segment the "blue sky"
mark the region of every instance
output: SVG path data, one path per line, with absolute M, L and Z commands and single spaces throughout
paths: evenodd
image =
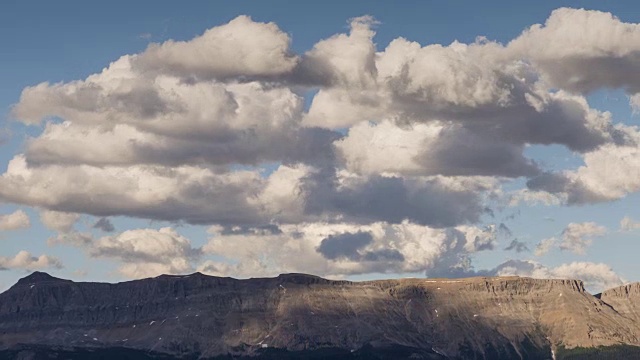
M 456 276 L 459 260 L 469 260 L 474 268 L 466 268 L 463 275 L 514 273 L 525 276 L 584 277 L 594 288 L 640 279 L 640 266 L 634 257 L 640 248 L 634 221 L 640 220 L 639 197 L 634 183 L 619 194 L 616 191 L 625 181 L 597 184 L 603 178 L 592 173 L 607 166 L 570 178 L 593 187 L 580 201 L 565 200 L 575 189 L 551 190 L 546 187 L 536 194 L 544 193 L 555 199 L 550 205 L 533 201 L 507 205 L 508 197 L 519 190 L 539 190 L 527 187 L 527 181 L 548 172 L 573 173 L 585 163 L 586 154 L 595 154 L 598 150 L 615 142 L 608 137 L 596 146 L 576 151 L 570 149 L 562 134 L 547 140 L 543 135 L 522 140 L 503 135 L 504 148 L 520 150 L 524 158 L 535 161 L 540 171 L 535 174 L 502 176 L 489 170 L 473 173 L 467 169 L 455 169 L 466 174 L 473 187 L 494 181 L 487 189 L 462 194 L 459 189 L 422 203 L 394 204 L 400 208 L 379 210 L 371 207 L 385 207 L 385 201 L 362 198 L 367 191 L 354 188 L 350 201 L 368 205 L 355 209 L 336 200 L 336 205 L 317 199 L 348 196 L 337 189 L 334 195 L 300 195 L 304 205 L 301 215 L 286 206 L 293 206 L 294 200 L 282 200 L 299 189 L 290 182 L 276 183 L 294 174 L 305 172 L 305 180 L 319 169 L 339 171 L 334 180 L 352 177 L 356 183 L 369 184 L 362 189 L 375 189 L 376 194 L 388 190 L 372 186 L 378 177 L 400 179 L 407 184 L 434 181 L 434 176 L 450 177 L 448 161 L 456 150 L 447 144 L 443 160 L 436 159 L 435 150 L 427 145 L 416 150 L 431 165 L 409 170 L 369 160 L 359 164 L 358 140 L 366 136 L 367 120 L 385 140 L 392 136 L 382 131 L 382 124 L 389 124 L 389 131 L 402 131 L 390 124 L 407 113 L 395 105 L 385 109 L 362 109 L 360 104 L 348 103 L 358 120 L 334 120 L 343 114 L 334 114 L 313 98 L 319 92 L 355 96 L 375 93 L 379 100 L 393 88 L 380 89 L 381 80 L 377 78 L 375 89 L 344 80 L 329 84 L 301 82 L 285 71 L 272 75 L 273 66 L 251 68 L 255 62 L 239 66 L 241 72 L 225 78 L 219 71 L 233 65 L 221 64 L 225 56 L 214 56 L 187 75 L 191 61 L 204 51 L 196 46 L 216 46 L 215 38 L 209 43 L 197 45 L 192 40 L 208 29 L 224 26 L 242 14 L 250 16 L 252 23 L 243 23 L 229 30 L 251 44 L 251 24 L 274 22 L 278 32 L 268 35 L 289 37 L 288 52 L 299 63 L 305 57 L 325 61 L 336 69 L 329 69 L 329 75 L 348 79 L 354 71 L 342 73 L 331 57 L 372 41 L 379 53 L 393 40 L 401 37 L 424 46 L 439 44 L 446 47 L 455 41 L 472 45 L 479 36 L 504 45 L 509 58 L 504 67 L 523 62 L 540 80 L 531 85 L 530 91 L 544 91 L 551 101 L 564 102 L 558 106 L 575 106 L 567 103 L 584 99 L 589 110 L 609 112 L 611 124 L 623 124 L 630 139 L 635 132 L 638 116 L 632 112 L 629 99 L 640 88 L 631 75 L 627 81 L 623 75 L 608 82 L 607 75 L 599 77 L 588 90 L 563 82 L 547 58 L 538 58 L 534 48 L 530 55 L 527 51 L 506 49 L 507 44 L 531 25 L 545 23 L 555 8 L 568 7 L 610 13 L 619 19 L 585 22 L 593 27 L 640 23 L 640 7 L 630 2 L 605 4 L 596 0 L 537 4 L 499 1 L 484 4 L 472 1 L 424 2 L 406 1 L 401 6 L 389 2 L 322 2 L 317 4 L 283 1 L 270 2 L 196 2 L 177 5 L 174 1 L 134 2 L 116 1 L 97 5 L 79 1 L 56 3 L 40 1 L 5 1 L 0 12 L 0 42 L 5 46 L 0 58 L 0 107 L 2 108 L 0 170 L 4 174 L 10 161 L 26 152 L 27 167 L 43 172 L 37 183 L 0 183 L 0 215 L 15 214 L 15 211 L 24 211 L 30 221 L 0 230 L 0 288 L 6 288 L 33 269 L 40 269 L 72 280 L 119 281 L 135 277 L 154 276 L 163 272 L 191 272 L 198 271 L 239 277 L 270 275 L 286 270 L 357 279 L 413 275 L 412 276 Z M 76 88 L 75 84 L 99 73 L 123 55 L 142 54 L 149 45 L 169 41 L 186 41 L 189 47 L 166 56 L 167 53 L 154 53 L 157 56 L 139 66 L 149 68 L 134 74 L 146 86 L 160 86 L 157 79 L 147 76 L 184 77 L 203 86 L 218 87 L 237 95 L 253 84 L 267 94 L 270 90 L 261 86 L 272 86 L 274 77 L 280 95 L 268 93 L 273 104 L 288 95 L 300 101 L 302 108 L 283 126 L 275 117 L 252 123 L 257 139 L 250 138 L 265 149 L 259 148 L 257 157 L 249 159 L 236 154 L 243 148 L 197 160 L 180 158 L 183 148 L 167 148 L 150 157 L 161 160 L 138 160 L 113 165 L 113 159 L 101 163 L 99 150 L 85 150 L 88 155 L 80 160 L 70 154 L 83 153 L 79 133 L 61 129 L 58 142 L 36 141 L 45 138 L 47 122 L 60 125 L 64 120 L 82 128 L 80 130 L 104 129 L 107 110 L 81 103 L 92 96 L 86 88 Z M 211 171 L 216 176 L 236 176 L 241 171 L 258 173 L 258 179 L 230 189 L 212 190 L 211 185 L 201 192 L 202 205 L 151 192 L 131 195 L 132 200 L 165 196 L 161 206 L 155 202 L 108 206 L 98 204 L 119 194 L 106 191 L 97 193 L 99 200 L 79 188 L 79 195 L 57 183 L 95 167 L 86 179 L 89 189 L 107 166 L 111 174 L 129 174 L 132 180 L 126 183 L 143 187 L 143 176 L 151 165 L 154 172 L 172 171 L 183 165 L 193 167 L 185 170 L 184 177 L 192 176 L 192 171 Z M 277 144 L 293 140 L 281 134 L 313 128 L 312 137 L 321 143 L 321 127 L 336 137 L 354 137 L 343 158 L 354 160 L 327 165 L 311 155 L 296 155 L 304 151 L 297 149 L 273 150 Z M 420 126 L 451 126 L 456 135 L 461 127 L 472 133 L 473 130 L 448 98 L 441 104 L 437 95 L 449 91 L 440 87 L 419 109 L 441 109 L 406 120 L 416 126 L 399 137 L 401 143 L 410 143 Z M 192 144 L 218 145 L 216 125 L 223 129 L 226 121 L 251 122 L 251 119 L 203 118 L 203 121 L 212 121 L 212 131 L 204 139 L 181 129 L 179 117 L 151 133 L 174 140 L 181 131 L 191 138 L 180 137 Z M 618 46 L 603 52 L 605 60 L 628 55 L 630 67 L 639 66 L 634 56 L 634 30 L 608 41 Z M 246 215 L 249 211 L 242 207 L 231 221 L 224 214 L 239 202 L 260 198 L 260 210 L 273 212 L 264 215 Z M 315 44 L 336 34 L 353 34 L 349 43 L 326 43 L 337 52 L 309 55 Z M 451 208 L 451 213 L 464 213 L 460 218 L 423 217 L 404 211 L 414 205 L 417 214 L 431 214 L 434 207 Z M 591 46 L 599 51 L 597 40 L 587 36 L 575 45 L 576 57 L 588 56 Z M 563 41 L 552 32 L 530 37 L 530 43 L 542 47 Z M 34 191 L 47 181 L 66 195 L 52 196 L 50 202 Z M 610 68 L 577 62 L 575 72 L 586 71 L 585 77 Z M 555 245 L 546 254 L 533 255 L 542 239 L 555 238 Z M 48 88 L 28 98 L 20 98 L 24 89 L 48 81 Z M 471 202 L 467 208 L 492 209 L 472 214 L 453 207 L 461 198 Z M 122 119 L 147 137 L 144 119 Z M 466 236 L 468 243 L 464 251 L 449 237 L 454 231 Z M 361 44 L 355 35 L 357 25 L 376 33 L 372 40 L 365 35 Z M 292 248 L 305 247 L 309 253 L 298 248 L 289 257 L 300 257 L 300 263 L 288 262 L 281 254 Z M 515 239 L 526 244 L 528 251 L 503 250 Z M 256 191 L 242 197 L 223 196 L 238 187 Z M 473 245 L 474 232 L 504 226 L 510 233 L 489 230 L 477 237 L 481 245 Z M 21 251 L 27 251 L 30 257 L 45 256 L 40 263 L 14 258 Z M 102 217 L 114 226 L 113 232 L 92 227 Z M 417 245 L 424 252 L 423 259 L 414 259 L 406 251 Z M 273 179 L 274 195 L 254 183 Z M 318 243 L 333 244 L 338 248 L 330 255 L 321 252 Z M 57 221 L 41 221 L 43 211 L 57 211 Z M 126 104 L 137 101 L 134 93 L 118 93 Z M 430 188 L 403 188 L 409 194 L 436 191 Z M 114 139 L 114 148 L 105 152 L 129 155 Z M 615 144 L 615 150 L 634 152 L 633 144 Z M 260 233 L 266 223 L 281 228 L 275 233 Z M 350 19 L 370 14 L 373 19 L 350 25 Z M 630 165 L 611 166 L 612 176 L 624 176 L 618 173 Z M 71 110 L 71 100 L 63 100 L 69 93 L 81 94 Z M 168 194 L 196 191 L 190 188 L 168 189 Z M 153 179 L 148 183 L 171 183 L 178 178 Z M 624 232 L 619 222 L 627 216 L 632 221 Z M 233 53 L 234 44 L 222 46 L 216 51 Z M 203 98 L 198 110 L 219 100 Z M 559 56 L 553 62 L 560 63 L 572 59 L 572 54 Z M 480 106 L 465 108 L 471 115 L 483 111 Z M 576 232 L 571 244 L 561 245 L 567 235 Z M 68 240 L 72 235 L 85 234 L 85 241 Z M 422 72 L 413 73 L 414 78 L 405 79 L 410 85 L 416 82 Z M 567 92 L 567 98 L 552 98 L 558 90 Z M 330 114 L 334 118 L 326 120 L 311 114 Z M 162 91 L 182 91 L 179 80 L 175 89 L 162 88 Z M 501 64 L 485 74 L 503 71 Z M 425 228 L 409 230 L 408 222 Z M 517 260 L 518 266 L 505 266 L 508 261 Z M 242 71 L 258 74 L 256 81 Z M 429 78 L 420 91 L 429 91 Z M 67 237 L 59 241 L 47 241 L 60 235 Z M 601 190 L 604 198 L 591 200 Z M 204 70 L 211 78 L 198 78 Z M 121 188 L 119 193 L 128 194 L 130 188 Z M 72 222 L 65 228 L 64 215 Z M 405 243 L 412 235 L 416 244 Z M 181 51 L 194 51 L 179 58 Z M 490 50 L 481 50 L 491 60 Z M 142 165 L 142 174 L 132 169 Z M 453 116 L 442 123 L 439 117 Z M 360 81 L 371 74 L 360 74 Z M 164 160 L 177 156 L 173 163 Z M 220 202 L 222 210 L 212 207 Z M 60 83 L 62 93 L 54 85 Z

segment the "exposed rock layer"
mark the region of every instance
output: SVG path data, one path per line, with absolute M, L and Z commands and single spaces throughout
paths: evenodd
M 327 348 L 356 350 L 369 346 L 384 348 L 396 346 L 418 349 L 437 358 L 522 358 L 537 359 L 551 357 L 551 349 L 559 344 L 569 347 L 589 347 L 639 343 L 640 288 L 637 284 L 605 291 L 599 299 L 586 292 L 580 280 L 541 280 L 513 277 L 455 279 L 409 279 L 360 282 L 332 281 L 304 274 L 287 274 L 272 278 L 242 280 L 206 276 L 199 273 L 186 276 L 165 276 L 116 284 L 100 283 L 78 283 L 35 272 L 0 295 L 0 348 L 11 348 L 22 344 L 103 348 L 118 347 L 147 350 L 174 355 L 214 356 L 228 353 L 251 355 L 265 347 L 299 351 Z
M 640 283 L 632 283 L 604 291 L 603 293 L 598 295 L 599 298 L 611 306 L 615 310 L 623 316 L 633 320 L 640 325 Z

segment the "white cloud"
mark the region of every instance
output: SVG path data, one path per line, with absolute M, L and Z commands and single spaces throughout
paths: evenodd
M 59 269 L 63 267 L 62 263 L 57 258 L 46 255 L 42 255 L 38 257 L 32 255 L 28 252 L 23 250 L 17 253 L 14 257 L 0 257 L 0 270 L 14 269 L 23 270 L 36 270 L 48 268 L 52 268 Z
M 373 41 L 375 21 L 370 17 L 352 18 L 350 34 L 339 34 L 321 41 L 301 58 L 289 52 L 289 37 L 273 24 L 258 23 L 242 16 L 191 40 L 153 45 L 141 54 L 123 56 L 98 73 L 81 80 L 55 84 L 43 83 L 25 89 L 12 113 L 26 124 L 46 124 L 42 134 L 27 141 L 25 154 L 16 156 L 0 180 L 0 198 L 58 211 L 106 216 L 120 215 L 195 223 L 254 223 L 315 221 L 319 218 L 360 222 L 390 221 L 398 223 L 405 219 L 427 225 L 450 226 L 479 221 L 487 188 L 464 191 L 445 186 L 451 177 L 485 176 L 494 178 L 532 176 L 540 172 L 539 166 L 522 154 L 527 143 L 560 144 L 584 153 L 616 139 L 609 115 L 590 108 L 584 97 L 551 91 L 538 81 L 537 70 L 500 44 L 481 39 L 472 44 L 425 45 L 397 38 L 383 51 L 376 53 Z M 308 114 L 303 114 L 303 99 L 288 85 L 320 78 L 318 93 L 313 100 Z M 270 203 L 271 191 L 285 186 L 295 184 L 299 192 Z M 261 166 L 276 163 L 286 167 L 265 181 L 260 175 Z M 344 140 L 338 132 L 308 126 L 331 128 L 352 126 Z M 341 184 L 339 173 L 347 171 L 357 180 Z M 224 56 L 208 56 L 228 48 Z M 285 169 L 298 169 L 285 176 Z M 64 121 L 46 121 L 53 116 Z M 448 204 L 444 209 L 433 204 Z
M 384 52 L 378 54 L 378 64 L 380 64 L 380 76 L 387 81 L 392 88 L 395 95 L 403 99 L 433 104 L 436 108 L 443 109 L 448 107 L 475 108 L 490 104 L 505 106 L 511 101 L 511 90 L 507 82 L 501 79 L 502 72 L 497 67 L 504 58 L 502 46 L 494 42 L 482 41 L 468 45 L 455 41 L 447 46 L 435 44 L 422 47 L 418 43 L 399 38 L 391 42 Z
M 514 54 L 531 60 L 544 71 L 548 80 L 555 86 L 574 91 L 587 92 L 601 88 L 628 88 L 636 91 L 640 89 L 640 67 L 639 63 L 640 41 L 640 24 L 626 23 L 609 13 L 582 9 L 561 8 L 553 11 L 544 25 L 535 24 L 510 43 L 508 47 Z
M 631 218 L 627 216 L 625 216 L 620 222 L 620 230 L 623 231 L 629 231 L 633 230 L 638 229 L 640 228 L 640 222 L 636 221 Z
M 141 54 L 135 59 L 136 65 L 147 71 L 169 72 L 184 78 L 195 78 L 201 80 L 216 78 L 221 79 L 244 76 L 271 77 L 290 72 L 297 63 L 298 59 L 289 49 L 290 39 L 288 35 L 280 30 L 275 23 L 266 23 L 254 22 L 249 16 L 238 16 L 229 23 L 209 29 L 200 36 L 188 41 L 176 41 L 170 40 L 160 44 L 152 44 Z
M 509 46 L 522 49 L 521 51 L 529 56 L 534 56 L 538 59 L 551 60 L 556 60 L 575 56 L 594 57 L 600 56 L 621 57 L 628 55 L 640 50 L 640 25 L 622 22 L 610 13 L 592 10 L 565 8 L 560 8 L 553 11 L 544 25 L 538 24 L 532 26 L 528 29 Z M 544 43 L 545 39 L 555 39 L 553 43 Z
M 464 247 L 467 252 L 472 253 L 485 250 L 493 250 L 497 244 L 498 228 L 493 224 L 483 228 L 472 226 L 468 226 L 464 225 L 457 227 L 458 230 L 465 234 L 466 242 Z
M 83 213 L 99 216 L 123 215 L 162 220 L 183 220 L 190 223 L 259 224 L 274 221 L 307 220 L 321 217 L 334 220 L 349 219 L 359 222 L 383 221 L 400 222 L 407 219 L 420 223 L 442 227 L 453 226 L 467 222 L 476 222 L 484 212 L 482 193 L 492 190 L 496 183 L 483 178 L 450 178 L 442 177 L 405 179 L 400 177 L 353 177 L 342 183 L 334 172 L 301 166 L 290 168 L 289 175 L 283 176 L 285 166 L 265 180 L 257 170 L 239 170 L 232 172 L 217 173 L 212 169 L 186 165 L 169 168 L 152 166 L 106 167 L 53 165 L 29 167 L 23 156 L 18 156 L 10 162 L 7 172 L 0 177 L 0 197 L 10 201 L 75 213 Z M 291 192 L 286 185 L 299 183 L 300 192 Z M 276 204 L 294 206 L 290 209 L 274 208 Z M 49 181 L 55 175 L 56 181 Z M 277 198 L 277 204 L 270 202 Z
M 370 17 L 352 18 L 350 25 L 350 33 L 335 35 L 314 45 L 313 49 L 306 54 L 302 64 L 304 71 L 310 74 L 304 76 L 316 79 L 332 87 L 320 89 L 313 99 L 308 113 L 305 117 L 304 122 L 307 126 L 317 126 L 331 128 L 337 128 L 346 127 L 362 120 L 362 116 L 374 116 L 378 113 L 379 101 L 385 101 L 378 92 L 376 84 L 377 71 L 375 61 L 375 46 L 372 40 L 375 33 L 370 27 L 376 22 Z
M 359 173 L 368 174 L 374 174 L 386 172 L 404 174 L 417 174 L 424 172 L 418 158 L 421 150 L 429 145 L 427 141 L 432 140 L 440 134 L 441 127 L 437 126 L 419 125 L 403 128 L 397 126 L 388 120 L 376 125 L 364 121 L 351 127 L 347 136 L 334 143 L 348 170 Z
M 634 114 L 636 114 L 640 113 L 640 93 L 637 93 L 629 97 L 629 103 L 631 107 Z
M 30 227 L 30 220 L 27 214 L 22 210 L 18 210 L 12 213 L 4 215 L 0 215 L 0 231 L 21 229 Z
M 617 286 L 622 285 L 625 281 L 611 269 L 611 267 L 602 263 L 578 262 L 573 262 L 568 264 L 563 264 L 553 269 L 553 275 L 557 277 L 572 278 L 577 278 L 583 280 L 588 287 L 594 289 L 601 289 L 603 290 Z
M 56 231 L 60 233 L 68 233 L 72 231 L 73 227 L 79 219 L 80 215 L 76 213 L 69 213 L 56 211 L 46 210 L 40 210 L 40 220 L 48 229 Z
M 71 244 L 121 262 L 120 273 L 134 277 L 190 271 L 197 260 L 206 272 L 244 276 L 299 271 L 330 275 L 425 271 L 429 276 L 474 275 L 469 254 L 495 248 L 498 228 L 479 226 L 497 198 L 515 206 L 522 202 L 550 205 L 588 203 L 618 199 L 640 190 L 640 134 L 637 128 L 613 123 L 612 114 L 592 109 L 582 93 L 601 88 L 618 87 L 629 91 L 631 106 L 638 106 L 638 25 L 624 23 L 607 13 L 559 8 L 543 26 L 533 26 L 507 46 L 482 38 L 470 44 L 421 44 L 397 37 L 379 52 L 374 41 L 376 21 L 368 16 L 351 19 L 349 32 L 318 41 L 306 54 L 295 55 L 290 47 L 291 38 L 274 23 L 259 23 L 244 15 L 189 40 L 153 44 L 139 54 L 124 55 L 98 73 L 66 83 L 43 83 L 25 88 L 11 113 L 22 122 L 43 127 L 42 133 L 24 142 L 24 153 L 14 156 L 0 180 L 0 200 L 41 208 L 42 223 L 59 233 L 48 242 Z M 139 229 L 97 239 L 73 229 L 82 213 L 104 218 L 118 215 L 157 220 L 216 225 L 206 251 L 228 258 L 231 262 L 200 259 L 188 240 L 171 229 Z M 530 144 L 559 144 L 583 156 L 584 166 L 552 173 L 526 156 Z M 539 257 L 555 245 L 581 254 L 595 237 L 604 235 L 605 229 L 592 223 L 568 225 L 560 240 L 544 239 L 534 251 Z M 528 178 L 528 188 L 503 193 L 500 187 L 509 178 Z M 514 240 L 512 249 L 524 249 L 524 245 Z M 303 98 L 306 93 L 316 93 L 312 100 Z M 100 227 L 111 229 L 105 220 Z
M 536 246 L 534 253 L 535 256 L 542 256 L 549 252 L 554 245 L 555 245 L 557 240 L 554 236 L 550 238 L 544 239 L 539 242 Z
M 447 122 L 459 123 L 474 136 L 476 141 L 485 139 L 486 143 L 506 148 L 512 146 L 511 153 L 521 156 L 518 146 L 528 143 L 543 144 L 562 144 L 581 152 L 593 149 L 611 140 L 608 115 L 591 109 L 583 97 L 560 92 L 549 92 L 544 83 L 538 81 L 537 69 L 518 57 L 512 56 L 511 51 L 496 43 L 483 40 L 468 45 L 455 42 L 446 47 L 437 44 L 424 46 L 400 38 L 391 42 L 385 50 L 374 55 L 369 51 L 363 51 L 359 58 L 368 59 L 359 71 L 352 71 L 347 80 L 335 82 L 320 90 L 314 98 L 305 120 L 306 124 L 331 128 L 344 128 L 363 122 L 391 119 L 404 123 Z M 372 47 L 371 30 L 367 36 L 354 37 L 353 33 L 335 37 L 324 41 L 348 40 L 357 43 L 356 49 L 368 49 Z M 465 142 L 463 133 L 459 143 Z
M 162 274 L 180 274 L 192 271 L 191 261 L 200 255 L 200 250 L 192 247 L 190 240 L 179 234 L 174 229 L 166 227 L 158 230 L 150 229 L 140 229 L 128 230 L 114 236 L 106 236 L 97 240 L 90 245 L 89 252 L 91 256 L 115 259 L 123 263 L 118 270 L 123 275 L 130 278 L 138 278 L 154 276 Z
M 620 146 L 606 145 L 595 151 L 585 154 L 584 159 L 585 165 L 581 167 L 573 173 L 569 173 L 569 177 L 573 182 L 577 182 L 596 199 L 613 200 L 622 198 L 628 194 L 640 190 L 640 151 L 640 147 L 636 146 Z
M 556 246 L 561 250 L 566 250 L 578 254 L 584 255 L 586 251 L 591 245 L 594 238 L 601 237 L 607 233 L 607 229 L 593 222 L 585 222 L 581 223 L 569 223 L 562 232 L 560 239 L 552 237 L 541 240 L 536 246 L 534 253 L 535 256 L 543 256 Z
M 523 156 L 523 146 L 510 144 L 476 134 L 462 126 L 443 123 L 415 124 L 402 127 L 390 121 L 383 121 L 378 124 L 367 122 L 360 123 L 351 127 L 347 136 L 334 143 L 348 170 L 365 174 L 388 173 L 407 175 L 485 176 L 501 176 L 514 177 L 537 174 L 538 170 L 537 165 Z
M 200 265 L 199 270 L 218 275 L 228 275 L 245 277 L 271 275 L 288 272 L 305 272 L 328 276 L 340 276 L 376 272 L 382 273 L 415 272 L 425 272 L 429 275 L 454 276 L 471 271 L 468 255 L 475 252 L 490 249 L 495 239 L 495 227 L 483 229 L 467 226 L 456 229 L 436 229 L 407 222 L 396 224 L 379 222 L 366 225 L 344 224 L 331 224 L 318 222 L 293 225 L 281 225 L 275 228 L 244 228 L 230 229 L 214 225 L 210 230 L 212 237 L 203 248 L 204 253 L 225 257 L 228 261 L 206 261 Z
M 527 189 L 520 189 L 506 194 L 506 198 L 508 206 L 513 207 L 520 205 L 522 203 L 529 205 L 539 205 L 539 204 L 548 206 L 553 205 L 560 205 L 566 201 L 561 195 L 552 193 L 545 191 L 538 191 Z
M 500 276 L 508 276 L 513 275 L 537 278 L 544 278 L 577 279 L 583 281 L 587 289 L 593 293 L 597 293 L 610 288 L 621 285 L 626 281 L 618 275 L 607 265 L 602 263 L 582 262 L 576 262 L 568 263 L 555 267 L 547 267 L 534 261 L 528 260 L 513 260 L 502 264 L 495 269 L 495 273 Z
M 304 183 L 304 179 L 314 170 L 307 166 L 299 164 L 295 166 L 287 166 L 281 165 L 270 175 L 257 197 L 258 206 L 274 217 L 293 222 L 303 221 L 308 216 L 305 216 L 305 203 L 306 191 Z
M 329 143 L 337 135 L 332 132 L 298 128 L 302 110 L 302 98 L 286 88 L 269 86 L 257 82 L 230 84 L 212 82 L 188 84 L 177 78 L 167 76 L 150 79 L 132 70 L 127 58 L 118 61 L 98 75 L 93 75 L 82 81 L 51 85 L 46 83 L 25 89 L 14 111 L 15 116 L 26 123 L 37 123 L 48 116 L 60 116 L 66 121 L 59 123 L 47 123 L 41 136 L 28 140 L 25 155 L 31 164 L 86 164 L 90 165 L 167 164 L 203 163 L 225 165 L 236 163 L 253 164 L 268 161 L 312 160 L 330 150 Z M 314 136 L 314 142 L 307 141 L 309 136 Z
M 581 154 L 585 164 L 574 170 L 566 170 L 553 173 L 545 173 L 530 180 L 527 184 L 529 188 L 535 191 L 546 191 L 560 198 L 565 199 L 566 204 L 587 204 L 617 200 L 640 190 L 640 134 L 637 128 L 620 125 L 615 125 L 617 143 L 605 144 L 594 150 Z
M 582 223 L 569 223 L 562 233 L 562 242 L 560 242 L 559 247 L 562 250 L 568 250 L 578 254 L 584 254 L 586 250 L 591 244 L 593 238 L 602 236 L 606 233 L 607 229 L 604 227 L 592 222 L 586 222 Z
M 162 260 L 169 260 L 174 256 L 178 257 L 183 256 L 189 256 L 192 250 L 188 239 L 180 235 L 172 228 L 165 227 L 158 230 L 150 229 L 138 229 L 125 231 L 115 236 L 105 236 L 96 241 L 92 249 L 95 256 L 114 256 L 125 260 L 129 258 L 146 258 Z
M 74 230 L 67 232 L 61 232 L 54 236 L 47 239 L 47 245 L 51 246 L 60 245 L 69 245 L 77 247 L 82 247 L 89 246 L 94 241 L 92 234 L 83 232 L 73 231 Z
M 77 166 L 69 167 L 58 165 L 28 167 L 24 157 L 18 156 L 10 162 L 7 172 L 0 177 L 0 197 L 13 201 L 48 208 L 53 208 L 67 212 L 92 214 L 98 216 L 125 215 L 164 220 L 184 220 L 195 223 L 220 221 L 241 222 L 260 220 L 259 210 L 247 202 L 249 196 L 258 192 L 263 181 L 257 172 L 246 171 L 218 174 L 207 168 L 184 166 L 169 168 L 148 166 L 108 167 Z M 46 214 L 43 220 L 56 230 L 67 231 L 74 216 L 59 219 L 57 215 L 50 220 Z
M 339 84 L 364 89 L 374 84 L 376 75 L 375 58 L 375 46 L 372 41 L 375 34 L 371 27 L 377 23 L 371 16 L 363 16 L 350 19 L 350 35 L 338 34 L 319 42 L 305 55 L 308 61 L 319 68 L 328 70 L 331 84 Z

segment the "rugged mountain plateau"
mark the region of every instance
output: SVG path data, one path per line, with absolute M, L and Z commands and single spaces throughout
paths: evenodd
M 303 274 L 286 274 L 273 278 L 236 279 L 207 276 L 199 273 L 185 276 L 167 276 L 112 284 L 108 283 L 75 282 L 57 278 L 41 272 L 34 272 L 0 295 L 0 358 L 23 359 L 156 359 L 225 359 L 229 358 L 300 359 L 536 359 L 640 358 L 640 283 L 625 285 L 594 296 L 585 291 L 583 283 L 577 280 L 543 280 L 514 277 L 490 277 L 459 279 L 407 279 L 358 282 L 334 281 Z

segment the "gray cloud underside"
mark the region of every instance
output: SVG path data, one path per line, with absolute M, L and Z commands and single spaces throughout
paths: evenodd
M 114 226 L 108 218 L 100 218 L 92 227 L 96 229 L 99 229 L 105 232 L 111 232 L 115 231 L 115 227 Z
M 513 239 L 509 244 L 508 246 L 504 248 L 504 250 L 509 251 L 513 250 L 517 253 L 525 252 L 529 252 L 530 250 L 528 247 L 527 243 Z

